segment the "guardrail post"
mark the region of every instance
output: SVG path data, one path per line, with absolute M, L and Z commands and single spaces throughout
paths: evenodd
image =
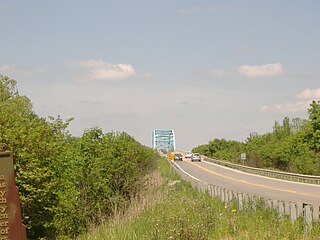
M 289 204 L 290 212 L 289 217 L 290 215 L 290 220 L 293 221 L 297 220 L 297 204 L 293 202 L 290 202 Z
M 249 203 L 250 202 L 249 195 L 248 194 L 244 194 L 244 202 L 247 207 Z
M 237 193 L 233 191 L 231 191 L 231 200 L 233 201 L 237 201 Z
M 211 186 L 208 182 L 206 185 L 206 193 L 207 191 L 210 196 L 211 196 Z
M 212 185 L 212 196 L 216 196 L 215 193 L 216 186 L 214 185 Z
M 297 217 L 299 217 L 303 215 L 303 211 L 304 205 L 305 205 L 307 204 L 299 203 L 300 202 L 296 203 L 297 205 Z
M 224 189 L 224 202 L 227 203 L 228 203 L 228 190 L 226 189 Z
M 225 194 L 226 192 L 226 203 L 229 203 L 230 202 L 232 197 L 231 196 L 231 191 L 230 190 L 226 190 Z
M 228 201 L 231 202 L 232 202 L 233 198 L 233 193 L 230 189 L 228 192 Z
M 228 203 L 228 199 L 229 201 L 228 196 L 228 190 L 226 189 L 224 189 L 224 202 L 227 203 Z
M 224 201 L 224 188 L 220 187 L 220 199 L 223 203 Z
M 228 190 L 226 190 L 226 203 L 229 203 L 230 201 L 230 191 Z
M 222 196 L 221 198 L 222 192 L 222 188 L 220 187 L 218 187 L 217 192 L 217 197 L 220 199 L 218 200 L 222 200 Z
M 256 196 L 252 196 L 251 201 L 252 206 L 254 210 L 255 211 L 256 211 L 259 199 L 260 198 Z
M 290 216 L 290 202 L 286 201 L 284 202 L 285 214 L 285 215 Z
M 213 185 L 212 184 L 208 184 L 208 191 L 210 196 L 213 196 Z
M 232 194 L 230 190 L 226 190 L 226 202 L 229 203 L 231 201 L 232 197 L 231 198 Z
M 281 201 L 278 201 L 277 204 L 278 204 L 277 211 L 278 213 L 282 218 L 285 214 L 285 202 Z
M 266 208 L 271 209 L 272 207 L 272 200 L 271 199 L 267 199 L 266 201 L 265 199 L 265 204 Z
M 223 188 L 221 188 L 221 200 L 224 204 L 225 200 L 225 189 Z
M 214 196 L 217 197 L 218 195 L 218 188 L 215 184 L 214 186 Z
M 313 220 L 315 221 L 319 221 L 320 219 L 320 206 L 318 205 L 314 205 L 313 208 Z
M 278 211 L 278 200 L 272 200 L 272 208 L 277 211 Z
M 225 189 L 224 188 L 220 188 L 220 198 L 223 203 L 225 202 Z
M 305 205 L 303 209 L 304 225 L 304 231 L 305 235 L 308 234 L 312 226 L 312 206 L 308 205 Z
M 238 206 L 239 210 L 242 210 L 243 209 L 244 201 L 244 195 L 242 193 L 238 193 L 237 196 L 238 202 Z

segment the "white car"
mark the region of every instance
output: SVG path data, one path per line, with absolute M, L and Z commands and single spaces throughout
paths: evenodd
M 188 152 L 185 154 L 185 158 L 192 158 L 193 153 L 192 152 Z
M 194 161 L 199 161 L 200 163 L 201 159 L 201 155 L 198 153 L 193 153 L 192 157 L 191 158 L 192 163 Z

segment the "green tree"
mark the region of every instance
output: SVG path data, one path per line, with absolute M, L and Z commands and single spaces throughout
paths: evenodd
M 221 139 L 215 139 L 210 141 L 209 142 L 209 143 L 205 145 L 201 145 L 192 149 L 193 152 L 197 152 L 203 155 L 217 159 L 223 160 L 227 160 L 235 162 L 239 162 L 240 160 L 240 155 L 244 150 L 244 144 L 240 142 L 236 141 Z
M 16 84 L 16 81 L 4 76 L 0 76 L 0 107 L 1 111 L 0 120 L 0 142 L 4 142 L 8 144 L 8 148 L 14 152 L 16 175 L 16 181 L 20 191 L 20 198 L 23 215 L 23 221 L 26 225 L 28 229 L 28 238 L 35 239 L 39 237 L 50 236 L 54 237 L 55 231 L 52 221 L 55 214 L 55 209 L 58 204 L 58 200 L 56 192 L 59 181 L 56 177 L 56 173 L 53 167 L 63 151 L 63 139 L 60 137 L 65 134 L 64 130 L 67 124 L 59 127 L 55 122 L 49 123 L 46 119 L 38 117 L 32 110 L 32 106 L 31 102 L 27 97 L 19 95 Z
M 320 152 L 320 101 L 314 101 L 310 104 L 310 108 L 308 110 L 309 117 L 311 129 L 312 132 L 309 134 L 310 140 L 311 148 L 318 152 Z
M 0 142 L 8 143 L 8 148 L 14 152 L 16 176 L 16 181 L 20 191 L 20 198 L 23 216 L 23 221 L 27 227 L 27 234 L 29 239 L 53 239 L 67 237 L 74 238 L 85 231 L 90 224 L 97 223 L 102 219 L 110 216 L 124 206 L 143 186 L 143 176 L 153 167 L 158 155 L 151 149 L 140 144 L 132 137 L 125 133 L 105 133 L 98 127 L 85 130 L 80 138 L 71 137 L 67 129 L 72 119 L 64 121 L 59 117 L 42 118 L 33 113 L 31 101 L 27 97 L 19 95 L 15 80 L 0 75 Z
M 142 177 L 152 168 L 157 155 L 152 149 L 143 146 L 126 133 L 103 133 L 102 129 L 98 127 L 94 127 L 85 130 L 82 136 L 69 142 L 71 150 L 65 160 L 66 164 L 62 167 L 60 172 L 64 181 L 64 185 L 60 187 L 58 195 L 60 200 L 59 212 L 56 216 L 55 223 L 60 235 L 73 236 L 85 231 L 90 224 L 97 224 L 106 217 L 110 216 L 116 211 L 120 211 L 142 186 Z

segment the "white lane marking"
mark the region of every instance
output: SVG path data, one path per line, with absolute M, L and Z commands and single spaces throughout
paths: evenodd
M 193 176 L 187 172 L 182 169 L 179 165 L 174 162 L 172 163 L 184 173 L 194 179 L 201 182 L 205 182 Z

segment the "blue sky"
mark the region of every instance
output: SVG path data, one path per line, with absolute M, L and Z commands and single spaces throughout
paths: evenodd
M 271 130 L 275 121 L 281 121 L 285 116 L 307 118 L 307 106 L 312 99 L 320 100 L 320 1 L 242 1 L 176 0 L 98 1 L 70 0 L 66 1 L 24 0 L 0 0 L 0 74 L 6 75 L 17 80 L 20 93 L 29 96 L 34 106 L 34 111 L 42 117 L 59 115 L 63 118 L 74 117 L 69 129 L 73 135 L 80 136 L 85 128 L 100 126 L 105 131 L 125 131 L 145 145 L 151 146 L 152 129 L 175 129 L 177 148 L 187 150 L 215 138 L 245 140 L 252 131 L 262 134 Z

